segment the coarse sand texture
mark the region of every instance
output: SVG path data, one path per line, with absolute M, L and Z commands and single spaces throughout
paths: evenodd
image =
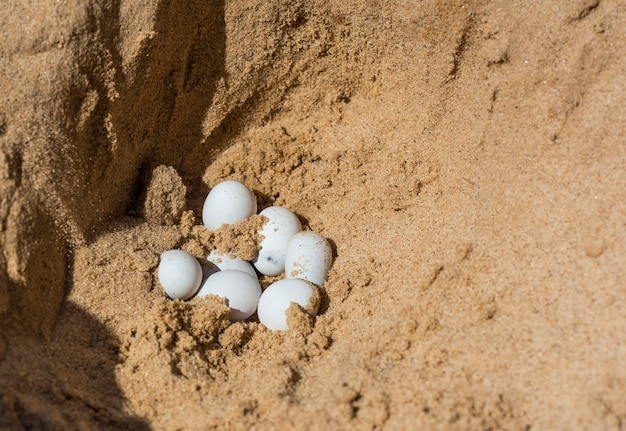
M 539 430 L 620 430 L 626 422 L 626 7 L 624 0 L 522 1 L 216 0 L 12 0 L 1 3 L 0 23 L 0 430 Z M 302 287 L 303 297 L 267 320 L 273 331 L 259 321 L 275 308 L 245 304 L 236 316 L 227 298 L 212 294 L 174 300 L 167 297 L 157 275 L 163 252 L 182 249 L 207 272 L 211 260 L 238 258 L 254 284 L 255 298 L 270 285 Z M 326 240 L 332 255 L 314 284 L 287 279 L 281 265 L 258 272 L 246 262 L 257 262 L 270 207 L 283 207 L 298 217 L 289 223 Z M 251 191 L 258 208 L 242 221 L 208 230 L 203 224 L 203 204 L 210 191 L 224 181 L 238 181 Z M 285 243 L 276 259 L 267 239 L 262 259 L 280 263 Z

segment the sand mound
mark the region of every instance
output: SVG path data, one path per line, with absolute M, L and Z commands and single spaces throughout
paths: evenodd
M 618 0 L 585 0 L 514 4 L 500 1 L 406 2 L 287 1 L 271 2 L 75 1 L 31 2 L 14 0 L 0 17 L 0 248 L 0 427 L 4 429 L 619 429 L 626 418 L 625 368 L 626 186 L 626 7 Z M 214 299 L 167 301 L 155 277 L 161 251 L 180 246 L 201 257 L 208 247 L 253 254 L 255 222 L 210 236 L 197 227 L 203 200 L 210 188 L 226 178 L 242 181 L 255 192 L 261 206 L 284 205 L 332 243 L 335 259 L 315 321 L 291 311 L 294 331 L 273 334 L 255 321 L 229 324 L 226 304 Z M 233 250 L 234 238 L 246 238 L 241 249 Z

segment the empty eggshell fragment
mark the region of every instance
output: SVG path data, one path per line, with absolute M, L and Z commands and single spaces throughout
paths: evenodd
M 253 263 L 257 270 L 264 275 L 275 276 L 280 274 L 284 271 L 285 265 L 285 256 L 288 244 L 291 238 L 300 231 L 301 226 L 297 216 L 292 212 L 284 207 L 276 206 L 270 206 L 259 213 L 268 219 L 264 225 L 260 233 L 264 238 L 261 243 L 258 257 Z
M 202 297 L 210 294 L 222 297 L 228 299 L 228 305 L 230 309 L 229 317 L 231 321 L 245 320 L 255 312 L 262 291 L 257 277 L 244 272 L 235 270 L 224 270 L 212 274 L 203 284 L 198 293 L 198 297 Z
M 326 280 L 328 271 L 332 263 L 332 251 L 330 245 L 326 239 L 317 233 L 308 231 L 295 234 L 289 242 L 286 252 L 285 259 L 285 271 L 287 279 L 300 279 L 308 281 L 318 286 L 322 286 Z
M 234 224 L 243 220 L 255 214 L 257 209 L 257 204 L 255 195 L 243 184 L 237 181 L 229 180 L 217 184 L 209 193 L 204 203 L 202 216 L 205 227 L 210 230 L 218 229 L 224 224 Z
M 283 331 L 289 329 L 286 316 L 286 311 L 293 301 L 302 307 L 312 315 L 316 315 L 319 304 L 319 297 L 316 291 L 316 287 L 306 281 L 297 279 L 284 279 L 276 282 L 267 287 L 259 299 L 257 312 L 260 322 L 270 330 L 279 330 Z
M 173 299 L 188 299 L 196 293 L 202 281 L 203 273 L 201 266 L 195 257 L 184 251 L 176 249 L 167 251 L 162 254 L 158 269 L 158 278 L 160 283 L 169 297 Z
M 230 257 L 230 255 L 218 253 L 215 249 L 207 256 L 207 260 L 211 263 L 215 265 L 221 270 L 235 270 L 245 272 L 255 277 L 258 277 L 252 265 L 248 262 L 238 257 Z

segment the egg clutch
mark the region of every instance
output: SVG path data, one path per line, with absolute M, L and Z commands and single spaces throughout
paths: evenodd
M 158 270 L 158 279 L 166 294 L 173 299 L 188 300 L 195 296 L 214 295 L 228 299 L 229 317 L 231 321 L 245 320 L 256 312 L 261 323 L 271 330 L 288 330 L 286 312 L 291 303 L 295 303 L 312 315 L 316 315 L 319 304 L 319 288 L 324 284 L 332 262 L 331 248 L 327 240 L 316 232 L 303 231 L 298 217 L 288 209 L 278 206 L 271 206 L 260 212 L 266 219 L 259 233 L 263 236 L 257 258 L 251 262 L 232 256 L 221 254 L 214 250 L 206 258 L 213 266 L 201 265 L 195 257 L 183 250 L 177 249 L 162 252 Z M 209 230 L 215 230 L 226 224 L 235 224 L 257 213 L 256 196 L 242 183 L 230 180 L 217 184 L 209 193 L 204 203 L 202 214 L 203 225 Z M 270 284 L 263 292 L 257 275 L 277 276 L 285 272 L 285 278 Z

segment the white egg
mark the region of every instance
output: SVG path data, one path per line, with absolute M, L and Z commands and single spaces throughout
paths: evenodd
M 255 214 L 257 209 L 257 204 L 255 196 L 245 185 L 237 181 L 228 180 L 217 184 L 209 193 L 204 203 L 202 216 L 205 227 L 211 231 L 220 227 L 224 224 L 234 224 L 243 220 Z
M 224 270 L 212 274 L 203 284 L 198 293 L 198 297 L 202 297 L 208 295 L 214 295 L 228 299 L 228 304 L 230 308 L 229 317 L 231 321 L 235 321 L 244 320 L 251 316 L 256 310 L 258 302 L 262 292 L 258 279 L 245 272 L 233 270 Z
M 264 275 L 275 276 L 280 274 L 284 271 L 285 255 L 289 241 L 296 234 L 300 231 L 301 226 L 297 216 L 288 209 L 278 206 L 274 206 L 266 208 L 259 214 L 268 218 L 260 232 L 264 237 L 260 245 L 259 255 L 253 263 L 257 270 Z
M 231 257 L 226 254 L 221 254 L 214 250 L 206 257 L 208 261 L 214 264 L 221 270 L 235 270 L 245 272 L 257 278 L 257 275 L 252 265 L 248 262 L 240 258 L 236 257 Z
M 320 235 L 314 232 L 306 231 L 294 235 L 289 242 L 285 257 L 285 270 L 287 279 L 300 279 L 308 281 L 318 286 L 322 286 L 326 280 L 328 271 L 332 263 L 332 250 L 327 240 Z
M 261 323 L 271 330 L 289 330 L 286 317 L 286 311 L 292 302 L 297 303 L 313 315 L 317 314 L 317 310 L 319 303 L 319 297 L 315 295 L 316 289 L 313 285 L 303 280 L 295 279 L 284 279 L 276 282 L 267 287 L 259 299 L 257 313 Z
M 185 300 L 191 298 L 197 291 L 202 281 L 203 272 L 200 264 L 195 257 L 182 250 L 175 249 L 162 253 L 158 269 L 158 278 L 160 283 L 169 297 L 173 299 L 181 299 Z

